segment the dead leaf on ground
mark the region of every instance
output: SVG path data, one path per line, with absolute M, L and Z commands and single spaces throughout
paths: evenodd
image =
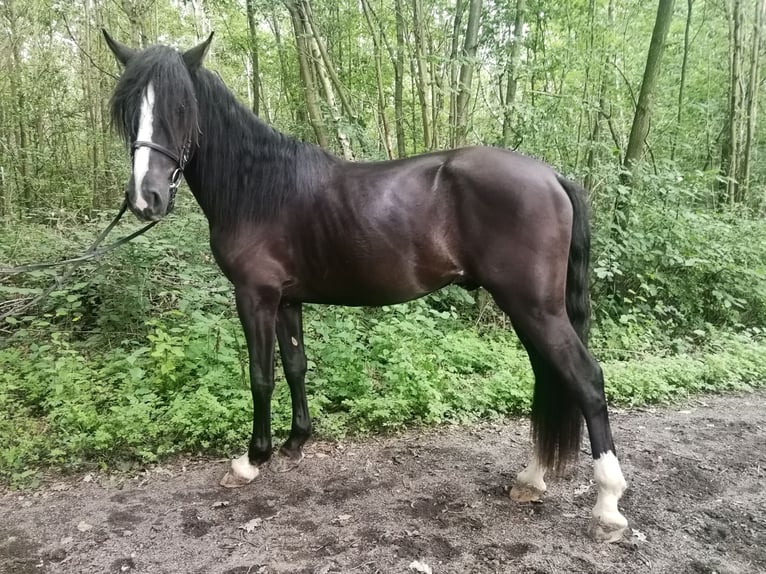
M 341 514 L 331 520 L 331 524 L 339 525 L 343 525 L 349 521 L 352 517 L 352 515 L 348 514 Z
M 239 527 L 239 529 L 244 531 L 248 533 L 255 531 L 254 530 L 262 525 L 262 519 L 257 517 L 247 522 Z
M 586 493 L 590 490 L 591 486 L 590 484 L 584 484 L 582 485 L 577 487 L 574 491 L 574 495 L 578 496 Z
M 631 529 L 632 531 L 632 535 L 634 540 L 638 542 L 643 542 L 647 539 L 646 535 L 639 530 L 635 529 Z
M 86 532 L 92 529 L 93 527 L 92 525 L 84 521 L 82 521 L 77 525 L 77 529 L 82 532 Z

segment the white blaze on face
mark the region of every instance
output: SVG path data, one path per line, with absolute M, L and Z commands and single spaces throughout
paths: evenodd
M 594 478 L 598 488 L 597 502 L 593 510 L 593 516 L 604 523 L 611 525 L 621 525 L 628 523 L 618 511 L 618 501 L 627 485 L 622 473 L 618 460 L 610 450 L 594 460 Z
M 142 210 L 149 206 L 142 194 L 142 183 L 149 169 L 149 162 L 151 149 L 147 147 L 139 147 L 134 152 L 134 158 L 133 171 L 136 195 L 135 204 L 135 209 Z M 153 130 L 153 116 L 155 96 L 152 83 L 149 83 L 143 95 L 141 103 L 139 125 L 137 136 L 137 140 L 142 141 L 152 142 Z

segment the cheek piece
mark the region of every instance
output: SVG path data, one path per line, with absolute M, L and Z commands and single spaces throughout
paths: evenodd
M 136 150 L 141 147 L 147 147 L 152 149 L 161 153 L 175 162 L 177 166 L 170 177 L 169 186 L 170 198 L 166 213 L 170 213 L 174 207 L 176 194 L 182 177 L 185 166 L 189 158 L 190 142 L 185 143 L 180 157 L 173 151 L 159 144 L 153 142 L 137 140 L 131 146 L 131 159 Z

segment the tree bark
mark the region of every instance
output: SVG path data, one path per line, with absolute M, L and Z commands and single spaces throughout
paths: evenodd
M 673 12 L 674 0 L 659 0 L 658 8 L 648 54 L 640 92 L 636 108 L 624 161 L 625 170 L 621 178 L 624 184 L 630 183 L 629 175 L 636 167 L 640 161 L 644 148 L 644 143 L 649 130 L 653 97 L 660 70 L 661 60 L 669 27 Z
M 601 74 L 597 109 L 593 115 L 591 126 L 590 138 L 586 162 L 587 168 L 587 172 L 584 181 L 584 187 L 588 192 L 592 192 L 594 188 L 594 175 L 596 150 L 600 137 L 601 124 L 602 116 L 606 116 L 607 103 L 606 98 L 609 74 L 609 68 L 615 58 L 613 50 L 611 46 L 604 46 L 603 64 Z M 607 11 L 607 27 L 612 30 L 614 23 L 614 0 L 609 0 Z M 619 150 L 619 142 L 615 142 Z
M 762 43 L 762 33 L 764 21 L 766 14 L 766 0 L 761 0 L 760 5 L 756 5 L 754 19 L 749 77 L 747 89 L 745 106 L 746 118 L 746 132 L 743 146 L 742 159 L 739 181 L 739 193 L 737 199 L 740 203 L 746 201 L 750 187 L 750 180 L 752 148 L 756 130 L 756 119 L 758 107 L 759 66 Z
M 246 0 L 246 7 L 248 26 L 249 48 L 249 53 L 252 72 L 251 87 L 252 85 L 252 111 L 256 116 L 260 116 L 260 108 L 261 92 L 257 29 L 255 18 L 254 0 Z
M 18 22 L 14 9 L 14 2 L 12 1 L 6 6 L 8 22 L 10 26 L 11 60 L 10 83 L 10 93 L 13 110 L 12 116 L 15 120 L 14 133 L 14 139 L 16 146 L 17 167 L 13 170 L 17 193 L 20 193 L 20 199 L 25 208 L 32 204 L 31 189 L 29 182 L 27 132 L 24 91 L 21 79 L 22 64 L 20 50 L 21 41 L 16 26 Z
M 310 45 L 307 39 L 308 35 L 295 1 L 289 0 L 286 3 L 291 16 L 296 43 L 296 51 L 298 60 L 300 77 L 303 85 L 305 100 L 310 123 L 315 133 L 318 145 L 325 149 L 329 148 L 329 141 L 327 132 L 318 103 L 319 99 L 311 63 L 311 54 Z
M 396 43 L 396 58 L 394 62 L 395 80 L 394 98 L 395 116 L 395 127 L 397 143 L 397 151 L 398 157 L 402 158 L 407 155 L 404 125 L 403 88 L 404 76 L 404 20 L 402 0 L 395 0 Z
M 472 79 L 476 65 L 475 61 L 478 44 L 478 34 L 481 14 L 482 0 L 469 0 L 468 19 L 462 55 L 462 62 L 459 77 L 459 88 L 456 105 L 456 146 L 465 145 L 467 138 L 468 105 L 470 100 Z
M 345 132 L 342 129 L 341 115 L 338 109 L 331 79 L 324 62 L 316 38 L 312 36 L 306 40 L 309 43 L 315 67 L 316 77 L 325 95 L 325 100 L 329 109 L 332 114 L 332 118 L 338 142 L 341 148 L 344 159 L 353 160 L 354 158 L 349 139 Z
M 305 20 L 308 24 L 315 44 L 321 57 L 321 61 L 324 65 L 324 70 L 329 78 L 336 94 L 340 100 L 343 111 L 352 122 L 356 122 L 357 114 L 352 105 L 344 87 L 339 78 L 316 24 L 311 7 L 310 0 L 302 0 L 302 9 Z
M 721 169 L 722 181 L 721 190 L 722 200 L 733 206 L 737 192 L 737 184 L 739 149 L 739 137 L 741 117 L 741 81 L 742 19 L 741 0 L 732 0 L 729 22 L 729 34 L 730 38 L 729 51 L 729 64 L 730 68 L 729 81 L 729 105 L 726 128 L 722 145 Z
M 675 153 L 682 122 L 682 116 L 684 96 L 684 92 L 686 81 L 690 43 L 690 33 L 692 20 L 693 4 L 693 0 L 687 0 L 687 15 L 684 34 L 684 39 L 682 63 L 678 94 L 678 104 L 676 122 L 671 148 L 670 157 L 672 162 L 675 158 Z
M 421 119 L 423 133 L 422 138 L 424 149 L 429 149 L 432 142 L 430 121 L 429 98 L 428 94 L 429 88 L 429 83 L 427 77 L 427 65 L 424 50 L 424 27 L 422 9 L 422 0 L 412 0 L 413 12 L 413 29 L 415 49 L 414 60 L 417 74 L 416 79 L 417 93 L 420 105 Z
M 456 140 L 457 111 L 457 98 L 459 90 L 458 80 L 460 67 L 458 59 L 460 44 L 462 18 L 465 8 L 464 0 L 456 0 L 455 13 L 453 24 L 453 29 L 448 62 L 449 70 L 449 138 L 450 146 L 454 147 Z
M 517 0 L 513 34 L 509 40 L 510 46 L 508 60 L 505 67 L 506 85 L 504 103 L 503 128 L 503 145 L 507 148 L 512 146 L 513 130 L 513 122 L 514 108 L 516 97 L 518 81 L 518 71 L 520 59 L 520 52 L 522 41 L 522 35 L 524 22 L 525 0 Z
M 378 115 L 380 123 L 382 142 L 388 159 L 393 159 L 393 151 L 391 147 L 390 130 L 386 113 L 385 96 L 385 91 L 383 86 L 382 71 L 381 66 L 382 52 L 380 44 L 381 40 L 378 32 L 373 25 L 369 0 L 362 0 L 363 13 L 373 41 L 373 45 L 375 64 L 375 72 L 377 92 Z

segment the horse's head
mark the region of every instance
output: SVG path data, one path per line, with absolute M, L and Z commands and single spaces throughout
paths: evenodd
M 130 147 L 132 159 L 132 172 L 126 190 L 126 196 L 129 206 L 136 216 L 144 220 L 158 220 L 172 210 L 176 191 L 186 165 L 197 146 L 198 126 L 198 111 L 192 76 L 201 65 L 212 39 L 212 34 L 205 42 L 183 53 L 164 46 L 154 46 L 140 51 L 125 46 L 114 40 L 104 31 L 106 42 L 124 69 L 111 100 L 111 112 L 114 125 Z

